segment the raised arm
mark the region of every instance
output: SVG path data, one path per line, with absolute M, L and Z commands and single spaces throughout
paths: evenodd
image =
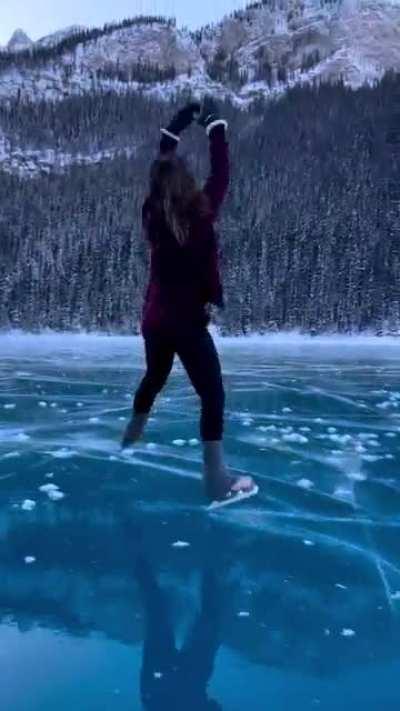
M 209 200 L 215 218 L 227 192 L 229 181 L 229 158 L 228 143 L 226 139 L 227 121 L 219 118 L 214 100 L 209 100 L 205 102 L 205 107 L 202 115 L 198 122 L 205 127 L 209 140 L 210 162 L 210 173 L 203 189 Z
M 179 111 L 173 118 L 167 127 L 161 129 L 160 152 L 160 158 L 167 158 L 174 152 L 178 145 L 180 140 L 180 133 L 188 127 L 192 123 L 194 119 L 200 115 L 200 105 L 196 102 L 192 102 Z
M 203 190 L 209 199 L 211 207 L 215 217 L 216 217 L 227 191 L 229 184 L 229 157 L 228 144 L 226 140 L 226 136 L 227 122 L 219 119 L 212 123 L 207 130 L 209 137 L 210 165 L 210 173 Z

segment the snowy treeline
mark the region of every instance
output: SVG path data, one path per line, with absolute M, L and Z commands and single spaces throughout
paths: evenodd
M 388 75 L 374 88 L 364 88 L 355 92 L 341 85 L 291 89 L 283 99 L 267 105 L 261 101 L 245 112 L 220 104 L 229 121 L 232 170 L 231 188 L 219 225 L 227 308 L 217 319 L 224 333 L 239 333 L 276 328 L 292 328 L 346 331 L 393 329 L 400 327 L 400 209 L 395 186 L 400 184 L 399 164 L 393 129 L 400 92 L 400 75 Z M 16 102 L 0 107 L 0 123 L 22 148 L 45 145 L 72 152 L 106 150 L 109 145 L 120 146 L 122 154 L 97 166 L 75 166 L 63 175 L 46 175 L 26 181 L 0 172 L 0 243 L 2 271 L 0 282 L 0 323 L 2 327 L 73 329 L 137 330 L 147 275 L 148 254 L 139 226 L 140 209 L 147 190 L 148 172 L 158 146 L 158 129 L 177 107 L 135 95 L 118 96 L 112 93 L 69 99 L 61 103 L 28 105 Z M 196 126 L 182 139 L 182 149 L 199 178 L 204 179 L 208 166 L 205 135 Z M 137 147 L 130 157 L 122 153 L 124 147 Z

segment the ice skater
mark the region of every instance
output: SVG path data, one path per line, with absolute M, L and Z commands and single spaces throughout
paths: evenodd
M 160 154 L 151 166 L 149 194 L 142 207 L 142 226 L 151 251 L 150 278 L 145 298 L 142 322 L 142 334 L 144 338 L 147 370 L 134 398 L 133 413 L 123 438 L 122 447 L 131 446 L 140 439 L 155 399 L 165 384 L 172 368 L 175 354 L 179 357 L 201 401 L 200 431 L 203 448 L 203 473 L 206 495 L 210 502 L 228 503 L 257 493 L 258 489 L 250 476 L 234 476 L 228 472 L 224 462 L 222 441 L 223 437 L 225 395 L 219 358 L 212 338 L 207 327 L 210 321 L 208 304 L 223 308 L 223 293 L 218 264 L 218 246 L 214 225 L 229 184 L 229 158 L 227 136 L 227 122 L 218 115 L 215 102 L 206 98 L 202 107 L 196 102 L 190 103 L 177 113 L 167 128 L 161 128 Z M 209 141 L 211 170 L 203 189 L 199 189 L 184 160 L 175 154 L 182 131 L 191 125 L 195 118 L 206 131 Z

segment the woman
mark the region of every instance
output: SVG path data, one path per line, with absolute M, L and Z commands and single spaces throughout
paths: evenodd
M 207 303 L 223 307 L 223 297 L 218 266 L 218 248 L 213 226 L 227 190 L 229 181 L 228 145 L 226 139 L 227 122 L 218 117 L 213 100 L 207 100 L 201 113 L 200 104 L 192 103 L 179 111 L 166 129 L 161 129 L 160 155 L 150 169 L 150 192 L 143 205 L 142 216 L 143 227 L 151 248 L 150 280 L 146 295 L 143 313 L 142 330 L 145 343 L 147 371 L 135 395 L 133 413 L 123 438 L 123 447 L 129 446 L 140 439 L 154 400 L 165 384 L 171 371 L 175 353 L 179 357 L 201 401 L 201 419 L 200 426 L 203 449 L 205 491 L 210 501 L 226 502 L 258 493 L 252 477 L 234 477 L 228 473 L 223 460 L 222 440 L 225 397 L 219 360 L 213 341 L 207 329 L 208 322 Z M 181 132 L 191 124 L 196 116 L 209 137 L 211 172 L 203 190 L 198 189 L 183 160 L 176 155 Z

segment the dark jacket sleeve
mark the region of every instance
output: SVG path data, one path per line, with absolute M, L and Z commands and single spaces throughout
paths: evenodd
M 160 157 L 166 157 L 170 154 L 175 152 L 180 140 L 178 136 L 168 132 L 168 129 L 161 129 L 160 150 Z
M 203 190 L 209 199 L 213 214 L 214 219 L 217 217 L 218 211 L 225 197 L 229 184 L 229 149 L 224 126 L 220 124 L 213 128 L 209 135 L 210 167 L 210 173 Z

